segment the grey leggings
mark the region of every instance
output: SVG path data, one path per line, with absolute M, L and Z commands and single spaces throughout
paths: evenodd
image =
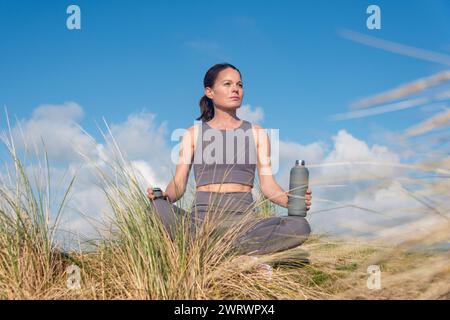
M 225 228 L 240 221 L 249 210 L 253 210 L 254 202 L 251 192 L 229 192 L 225 193 L 205 192 L 197 192 L 193 207 L 190 214 L 162 199 L 157 199 L 153 201 L 156 211 L 161 219 L 166 228 L 172 236 L 177 217 L 181 215 L 189 215 L 189 220 L 192 226 L 197 226 L 206 219 L 207 214 L 220 216 L 218 222 Z M 249 221 L 249 219 L 244 220 L 248 223 L 251 223 L 249 230 L 243 235 L 237 238 L 233 245 L 236 251 L 240 254 L 253 254 L 257 255 L 273 253 L 283 251 L 301 245 L 308 237 L 311 231 L 310 227 L 306 219 L 302 217 L 292 216 L 281 216 Z

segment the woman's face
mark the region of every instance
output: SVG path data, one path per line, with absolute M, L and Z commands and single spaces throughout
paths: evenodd
M 218 75 L 214 84 L 212 88 L 205 88 L 205 95 L 211 99 L 212 99 L 215 106 L 220 108 L 227 109 L 236 109 L 240 107 L 242 102 L 243 96 L 244 95 L 243 84 L 241 80 L 239 72 L 231 68 L 228 68 L 221 71 Z

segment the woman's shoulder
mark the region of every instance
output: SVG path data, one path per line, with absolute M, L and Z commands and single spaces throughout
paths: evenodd
M 199 133 L 201 128 L 202 124 L 203 123 L 199 122 L 185 129 L 185 132 L 184 137 L 189 138 L 192 142 L 194 145 Z
M 199 123 L 195 123 L 195 124 L 191 126 L 186 129 L 187 131 L 192 132 L 197 128 L 198 128 L 200 124 Z
M 192 133 L 197 130 L 201 127 L 203 126 L 203 122 L 201 121 L 195 121 L 195 123 L 191 126 L 185 129 L 187 131 L 191 133 Z
M 252 128 L 255 129 L 262 129 L 264 128 L 260 125 L 255 123 L 251 123 L 249 122 Z
M 250 123 L 249 122 L 250 126 L 255 133 L 257 133 L 261 132 L 265 130 L 262 126 L 256 123 Z

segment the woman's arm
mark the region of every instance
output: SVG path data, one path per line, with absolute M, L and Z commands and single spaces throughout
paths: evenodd
M 261 176 L 259 176 L 261 186 L 261 190 L 265 197 L 274 203 L 283 207 L 287 208 L 288 204 L 288 195 L 287 197 L 288 192 L 284 191 L 278 184 L 272 176 L 265 175 Z
M 195 145 L 194 143 L 195 139 L 194 130 L 194 126 L 187 130 L 187 132 L 183 136 L 182 141 L 180 145 L 179 157 L 178 162 L 176 167 L 176 171 L 174 176 L 167 186 L 165 192 L 170 202 L 175 202 L 182 197 L 186 190 L 190 169 L 192 165 Z
M 288 202 L 288 198 L 287 194 L 278 184 L 273 177 L 270 156 L 270 143 L 269 138 L 265 130 L 261 126 L 257 125 L 253 125 L 256 130 L 256 139 L 257 161 L 257 165 L 260 183 L 261 190 L 264 196 L 274 203 L 283 207 L 287 207 Z
M 288 204 L 288 192 L 283 190 L 273 177 L 270 156 L 270 141 L 267 133 L 260 125 L 253 125 L 256 130 L 257 167 L 258 169 L 261 190 L 265 197 L 274 203 L 283 207 L 287 208 Z M 312 192 L 308 187 L 305 197 L 306 209 L 309 210 L 311 205 Z

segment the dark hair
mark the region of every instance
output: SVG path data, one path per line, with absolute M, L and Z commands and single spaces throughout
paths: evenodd
M 206 73 L 203 82 L 204 88 L 209 87 L 213 87 L 214 84 L 219 73 L 224 69 L 231 68 L 239 72 L 240 76 L 241 76 L 239 69 L 232 65 L 228 63 L 223 63 L 219 64 L 216 64 L 209 69 Z M 214 116 L 214 108 L 213 101 L 205 95 L 199 101 L 200 110 L 201 114 L 196 120 L 201 120 L 205 122 L 211 120 Z

